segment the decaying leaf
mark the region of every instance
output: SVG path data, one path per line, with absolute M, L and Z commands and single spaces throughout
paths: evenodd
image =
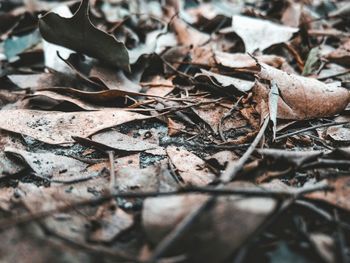
M 176 122 L 170 118 L 168 118 L 168 132 L 169 136 L 174 136 L 181 133 L 185 128 L 185 125 L 181 124 L 183 123 Z
M 158 148 L 159 146 L 155 144 L 152 144 L 148 142 L 140 140 L 118 132 L 113 130 L 105 132 L 99 133 L 91 137 L 91 140 L 80 138 L 75 137 L 75 140 L 79 141 L 79 140 L 83 139 L 82 142 L 89 143 L 101 149 L 113 149 L 119 151 L 135 152 L 139 152 Z
M 226 105 L 225 101 L 218 103 L 212 103 L 205 105 L 191 108 L 203 121 L 207 123 L 214 132 L 215 133 L 219 133 L 220 122 L 222 131 L 227 131 L 233 129 L 238 129 L 246 127 L 248 124 L 247 120 L 245 120 L 239 112 L 235 111 L 231 115 L 226 116 L 229 112 L 232 107 L 232 103 L 227 103 Z
M 208 81 L 208 79 L 215 85 L 220 87 L 220 86 L 227 89 L 230 88 L 229 93 L 233 94 L 236 90 L 240 92 L 245 93 L 251 90 L 254 85 L 254 82 L 222 75 L 208 71 L 204 70 L 200 70 L 203 72 L 195 75 L 195 77 L 199 82 L 202 78 Z
M 2 117 L 0 120 L 0 129 L 33 137 L 38 140 L 50 144 L 63 144 L 75 142 L 74 141 L 71 136 L 87 137 L 101 130 L 122 124 L 130 121 L 148 118 L 148 116 L 120 109 L 107 110 L 90 112 L 72 112 L 68 113 L 58 112 L 46 112 L 31 110 L 14 110 L 2 111 Z
M 248 54 L 238 53 L 233 54 L 224 52 L 216 51 L 214 54 L 214 58 L 217 64 L 222 65 L 222 66 L 234 69 L 256 69 L 257 65 L 256 60 L 255 60 L 250 56 Z M 282 57 L 274 55 L 261 55 L 254 57 L 260 62 L 258 63 L 263 63 L 267 64 L 276 68 L 280 68 L 286 60 L 282 58 Z
M 65 95 L 60 94 L 49 90 L 41 90 L 43 91 L 38 91 L 33 94 L 34 95 L 27 96 L 24 100 L 24 101 L 30 109 L 31 108 L 49 109 L 53 109 L 64 103 L 73 105 L 83 110 L 91 111 L 96 110 L 100 110 L 104 107 L 97 106 L 87 102 L 84 102 L 78 99 Z
M 305 152 L 301 151 L 293 151 L 277 149 L 259 149 L 258 151 L 265 159 L 272 160 L 279 163 L 284 162 L 291 164 L 296 167 L 298 167 L 307 162 L 316 160 L 318 156 L 319 157 L 322 156 L 323 152 L 321 151 L 309 151 Z
M 96 214 L 93 219 L 94 225 L 95 225 L 95 229 L 89 233 L 89 240 L 96 242 L 111 242 L 119 235 L 123 232 L 130 228 L 133 224 L 133 217 L 125 212 L 121 209 L 116 207 L 116 203 L 112 201 L 109 203 L 107 203 L 99 208 Z
M 66 183 L 77 181 L 90 179 L 99 174 L 95 171 L 91 171 L 88 169 L 88 165 L 70 157 L 57 155 L 50 153 L 34 153 L 16 149 L 10 148 L 6 148 L 5 151 L 7 154 L 11 154 L 21 159 L 34 171 L 36 175 L 49 180 L 53 182 L 57 182 Z
M 341 176 L 331 179 L 329 179 L 329 182 L 330 186 L 334 188 L 334 191 L 330 192 L 318 192 L 312 193 L 307 195 L 307 197 L 313 199 L 326 201 L 327 202 L 338 207 L 340 207 L 349 211 L 350 209 L 349 194 L 350 196 L 350 177 L 348 176 Z
M 124 44 L 120 42 L 114 37 L 96 28 L 91 22 L 88 14 L 89 0 L 82 0 L 79 8 L 72 18 L 63 18 L 54 13 L 48 13 L 39 20 L 39 29 L 44 39 L 55 44 L 66 47 L 75 51 L 80 52 L 92 57 L 96 58 L 113 66 L 119 67 L 125 70 L 129 70 L 129 57 L 128 52 Z
M 286 73 L 265 64 L 261 64 L 261 69 L 258 75 L 260 79 L 275 81 L 280 91 L 280 98 L 278 102 L 278 108 L 277 117 L 281 119 L 295 119 L 300 120 L 332 116 L 343 111 L 349 102 L 349 92 L 345 88 L 332 86 L 312 78 L 308 78 Z M 253 92 L 258 103 L 264 100 L 267 102 L 267 89 L 262 85 L 257 84 L 254 88 Z
M 227 164 L 234 161 L 239 159 L 239 158 L 234 152 L 230 151 L 220 151 L 211 156 L 207 158 L 206 157 L 206 162 L 212 166 L 217 167 L 221 170 L 223 170 L 226 168 Z
M 336 63 L 341 65 L 348 66 L 350 65 L 350 40 L 348 40 L 335 50 L 329 53 L 326 57 L 329 60 Z
M 90 102 L 97 104 L 98 103 L 104 103 L 114 101 L 116 102 L 119 99 L 125 100 L 125 96 L 140 96 L 159 97 L 155 95 L 148 95 L 141 93 L 123 90 L 119 89 L 115 89 L 99 91 L 84 91 L 76 89 L 70 88 L 64 88 L 54 87 L 49 89 L 44 89 L 41 91 L 46 91 L 44 90 L 60 93 L 64 95 L 68 95 L 71 96 Z
M 191 1 L 185 0 L 73 0 L 57 2 L 50 0 L 0 1 L 0 243 L 0 262 L 163 262 L 270 262 L 348 261 L 349 244 L 348 239 L 350 146 L 349 118 L 350 106 L 349 34 L 348 17 L 350 5 L 344 0 L 312 1 L 308 0 L 258 1 L 220 0 Z M 233 182 L 222 180 L 222 174 L 229 174 Z
M 209 41 L 210 37 L 210 36 L 199 31 L 193 28 L 188 25 L 182 20 L 176 17 L 171 21 L 171 26 L 173 27 L 175 32 L 176 32 L 178 40 L 180 44 L 188 46 L 192 45 L 199 46 L 204 44 Z
M 270 213 L 274 210 L 276 203 L 273 199 L 267 198 L 242 198 L 239 196 L 232 196 L 230 197 L 219 197 L 211 209 L 203 212 L 195 225 L 192 225 L 178 241 L 172 245 L 168 252 L 168 255 L 176 255 L 185 253 L 191 262 L 222 262 L 242 244 L 266 219 Z M 148 238 L 154 243 L 159 243 L 186 215 L 195 210 L 209 198 L 202 195 L 186 195 L 184 196 L 178 196 L 155 198 L 149 198 L 145 200 L 142 216 L 142 223 Z M 207 229 L 204 235 L 203 229 Z
M 250 53 L 255 51 L 257 49 L 263 50 L 275 44 L 282 43 L 288 41 L 292 36 L 292 35 L 298 31 L 298 28 L 289 27 L 273 23 L 269 21 L 237 15 L 234 15 L 232 19 L 232 30 L 239 35 L 242 39 L 245 45 L 245 51 Z
M 350 141 L 350 132 L 349 127 L 350 119 L 346 116 L 338 116 L 335 120 L 335 121 L 340 122 L 349 122 L 349 123 L 341 125 L 338 125 L 327 128 L 326 132 L 325 132 L 327 137 L 328 137 L 335 142 L 340 143 L 349 143 Z
M 174 165 L 182 181 L 187 185 L 201 186 L 206 185 L 213 181 L 215 179 L 215 175 L 206 167 L 204 161 L 194 154 L 184 149 L 173 146 L 169 146 L 166 150 L 169 157 L 172 165 Z

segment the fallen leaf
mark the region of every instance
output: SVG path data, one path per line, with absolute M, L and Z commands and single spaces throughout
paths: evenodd
M 334 250 L 335 242 L 334 238 L 328 235 L 321 233 L 311 233 L 310 236 L 310 240 L 313 244 L 317 250 L 320 255 L 324 258 L 325 262 L 330 263 L 335 262 L 336 254 L 335 256 Z
M 317 159 L 317 157 L 318 157 L 322 156 L 323 152 L 321 151 L 296 151 L 277 149 L 259 149 L 258 152 L 265 158 L 269 160 L 272 160 L 277 163 L 286 162 L 296 167 L 299 167 L 307 162 L 313 161 Z
M 320 200 L 324 201 L 333 205 L 344 209 L 350 211 L 350 204 L 349 200 L 350 196 L 350 177 L 348 176 L 339 176 L 337 177 L 332 179 L 328 179 L 329 185 L 335 189 L 333 191 L 321 192 L 317 192 L 311 193 L 306 195 L 306 197 L 313 199 Z
M 294 33 L 298 32 L 298 28 L 290 27 L 281 25 L 268 21 L 260 19 L 245 16 L 235 15 L 232 18 L 232 30 L 240 37 L 241 37 L 245 45 L 245 51 L 251 53 L 258 49 L 262 51 L 263 50 L 275 44 L 283 43 L 288 41 L 292 37 Z
M 100 207 L 93 218 L 94 229 L 89 233 L 88 237 L 89 241 L 96 242 L 103 242 L 108 243 L 113 241 L 119 235 L 128 229 L 132 226 L 134 222 L 133 217 L 122 210 L 122 209 L 118 208 L 116 203 L 112 201 L 105 204 Z
M 140 92 L 141 88 L 141 86 L 128 79 L 124 74 L 122 70 L 115 70 L 105 67 L 99 66 L 95 66 L 91 69 L 90 73 L 90 77 L 94 80 L 97 79 L 105 85 L 108 89 L 112 90 L 114 89 L 119 90 L 123 90 L 133 92 Z
M 304 67 L 302 74 L 304 76 L 310 75 L 315 71 L 318 69 L 320 60 L 320 49 L 319 47 L 315 47 L 311 49 L 309 53 L 306 61 Z
M 225 104 L 225 101 L 220 103 L 212 103 L 199 106 L 195 107 L 192 107 L 192 109 L 203 121 L 207 123 L 216 134 L 219 132 L 219 127 L 220 123 L 232 107 L 232 103 Z M 227 131 L 233 129 L 237 129 L 245 127 L 249 124 L 247 122 L 238 111 L 234 111 L 223 121 L 222 126 L 222 131 Z
M 130 121 L 144 119 L 150 117 L 120 109 L 115 109 L 113 110 L 108 110 L 89 112 L 72 112 L 68 113 L 58 112 L 46 112 L 31 110 L 2 110 L 2 118 L 0 118 L 0 129 L 33 137 L 38 140 L 50 144 L 65 144 L 74 142 L 71 136 L 87 137 L 101 130 L 119 125 Z
M 339 87 L 335 87 L 312 78 L 309 78 L 287 73 L 262 63 L 260 72 L 258 74 L 259 78 L 264 80 L 275 81 L 280 91 L 280 97 L 278 103 L 278 108 L 277 117 L 281 119 L 294 119 L 299 120 L 333 116 L 345 109 L 349 101 L 349 92 L 345 88 Z M 267 96 L 267 90 L 265 86 L 259 84 L 254 87 L 253 91 L 256 101 L 260 102 L 263 100 L 268 101 Z
M 159 148 L 159 146 L 155 144 L 150 143 L 121 133 L 114 130 L 110 130 L 110 131 L 99 133 L 92 136 L 90 140 L 82 138 L 79 138 L 75 137 L 75 140 L 79 141 L 83 139 L 82 142 L 88 143 L 101 149 L 113 149 L 118 151 L 135 152 L 139 152 Z
M 177 17 L 173 18 L 170 24 L 173 28 L 176 33 L 176 36 L 178 40 L 179 44 L 181 44 L 187 46 L 193 45 L 194 46 L 199 46 L 204 44 L 210 40 L 210 36 L 195 29 L 185 23 L 184 21 Z
M 195 224 L 191 225 L 183 235 L 169 248 L 167 256 L 185 254 L 190 262 L 223 262 L 242 244 L 247 240 L 266 219 L 274 209 L 276 205 L 276 201 L 269 198 L 243 198 L 240 196 L 233 196 L 229 197 L 219 197 L 211 209 L 202 212 Z M 200 195 L 190 194 L 191 195 L 151 198 L 147 198 L 144 203 L 142 214 L 142 223 L 147 236 L 153 243 L 157 244 L 187 215 L 198 208 L 206 201 L 208 197 L 204 195 Z
M 338 126 L 333 126 L 328 128 L 326 132 L 326 135 L 334 141 L 340 143 L 349 143 L 350 141 L 350 133 L 348 125 L 336 125 Z
M 227 164 L 239 159 L 239 158 L 234 152 L 230 151 L 220 151 L 207 158 L 206 157 L 206 162 L 212 166 L 219 168 L 220 170 L 224 170 L 226 168 Z
M 13 155 L 21 159 L 34 171 L 37 176 L 48 179 L 53 182 L 66 183 L 77 181 L 90 179 L 93 177 L 98 175 L 98 172 L 90 171 L 87 164 L 82 163 L 82 162 L 70 157 L 57 155 L 49 152 L 39 153 L 28 152 L 23 150 L 19 150 L 11 148 L 5 148 L 5 153 Z
M 45 40 L 52 43 L 62 46 L 98 59 L 111 65 L 119 67 L 125 70 L 129 71 L 129 57 L 128 52 L 124 44 L 120 42 L 114 37 L 98 29 L 91 23 L 88 12 L 89 10 L 89 0 L 82 0 L 79 8 L 72 18 L 63 18 L 54 13 L 49 13 L 40 18 L 39 23 L 40 32 Z
M 253 88 L 254 84 L 254 82 L 231 77 L 224 75 L 222 75 L 208 71 L 202 69 L 201 72 L 203 73 L 198 73 L 195 75 L 195 79 L 199 81 L 203 80 L 207 82 L 208 82 L 208 80 L 214 85 L 219 87 L 220 88 L 226 88 L 227 92 L 231 94 L 234 94 L 236 90 L 242 93 L 245 93 L 249 91 Z
M 104 107 L 94 105 L 90 103 L 81 101 L 81 100 L 72 97 L 47 90 L 41 90 L 43 91 L 38 91 L 31 95 L 24 98 L 24 102 L 28 108 L 34 109 L 47 109 L 45 110 L 54 109 L 65 102 L 65 108 L 68 108 L 67 105 L 71 104 L 83 110 L 91 111 L 96 110 L 100 110 Z
M 175 167 L 184 184 L 188 185 L 201 186 L 207 185 L 215 179 L 215 175 L 206 167 L 204 161 L 194 154 L 188 151 L 183 148 L 179 148 L 174 146 L 170 146 L 166 148 L 166 150 L 171 162 Z
M 178 134 L 183 133 L 181 132 L 185 129 L 185 125 L 181 124 L 183 123 L 176 122 L 170 118 L 168 118 L 168 132 L 169 136 L 174 136 Z
M 50 88 L 58 86 L 61 87 L 65 87 L 69 86 L 74 85 L 74 80 L 68 76 L 62 74 L 54 73 L 41 73 L 39 74 L 20 75 L 16 74 L 10 75 L 7 77 L 17 86 L 22 89 L 26 89 L 29 88 L 33 90 L 37 90 Z
M 257 62 L 252 57 L 247 54 L 239 53 L 234 53 L 234 54 L 223 52 L 218 51 L 214 52 L 214 58 L 217 64 L 222 65 L 222 66 L 234 69 L 256 69 L 257 67 Z M 254 57 L 260 62 L 258 63 L 264 63 L 276 68 L 280 68 L 285 62 L 285 59 L 279 56 L 273 55 L 262 55 Z
M 68 95 L 76 97 L 80 99 L 88 101 L 92 103 L 104 103 L 114 101 L 115 103 L 117 99 L 120 99 L 125 100 L 125 96 L 139 96 L 158 97 L 155 95 L 147 95 L 143 93 L 141 93 L 117 89 L 106 90 L 93 92 L 94 91 L 84 91 L 76 89 L 70 88 L 64 88 L 54 87 L 52 88 L 46 89 L 42 89 L 42 91 L 46 90 L 64 94 L 64 95 Z
M 341 65 L 348 66 L 350 65 L 350 40 L 348 40 L 340 46 L 335 50 L 326 55 L 326 58 L 332 62 L 336 63 Z
M 285 25 L 296 28 L 297 27 L 299 27 L 301 15 L 302 15 L 303 8 L 302 4 L 291 1 L 287 1 L 287 7 L 284 11 L 281 18 L 281 22 Z

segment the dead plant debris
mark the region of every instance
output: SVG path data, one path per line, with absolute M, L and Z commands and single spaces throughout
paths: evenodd
M 60 1 L 50 0 L 0 1 L 0 204 L 0 262 L 107 262 L 328 262 L 350 262 L 350 122 L 349 115 L 350 89 L 350 3 L 344 0 L 217 1 L 103 0 Z

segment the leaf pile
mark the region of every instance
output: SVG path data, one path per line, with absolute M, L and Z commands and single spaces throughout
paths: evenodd
M 349 1 L 264 1 L 160 1 L 154 0 L 122 1 L 20 1 L 10 0 L 0 4 L 0 202 L 1 262 L 342 262 L 350 262 L 350 122 L 348 105 L 350 101 Z

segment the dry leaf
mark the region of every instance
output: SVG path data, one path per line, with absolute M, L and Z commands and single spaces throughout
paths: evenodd
M 57 155 L 48 152 L 40 153 L 36 153 L 28 152 L 23 150 L 19 150 L 11 148 L 6 148 L 5 151 L 7 153 L 15 156 L 21 159 L 34 171 L 37 176 L 48 179 L 53 182 L 67 183 L 76 181 L 92 179 L 91 178 L 98 175 L 98 171 L 93 171 L 88 169 L 88 165 L 82 162 L 70 157 Z
M 147 116 L 121 109 L 115 109 L 113 110 L 108 110 L 89 112 L 72 112 L 68 113 L 58 112 L 46 112 L 31 110 L 3 110 L 1 113 L 2 118 L 0 118 L 0 129 L 1 129 L 24 135 L 30 136 L 40 141 L 50 144 L 63 144 L 75 142 L 74 141 L 71 136 L 87 137 L 101 130 L 119 125 L 130 121 L 150 118 Z
M 167 256 L 185 254 L 188 258 L 189 262 L 223 262 L 242 244 L 247 240 L 266 219 L 276 206 L 276 201 L 269 198 L 243 198 L 240 196 L 233 196 L 229 197 L 219 197 L 211 210 L 204 211 L 198 219 L 171 247 L 168 252 Z M 208 196 L 190 194 L 192 195 L 151 198 L 145 199 L 142 215 L 142 223 L 148 238 L 154 243 L 159 243 L 185 216 L 194 211 L 207 200 Z
M 278 102 L 278 106 L 277 117 L 281 119 L 293 119 L 300 120 L 333 116 L 345 109 L 349 101 L 349 92 L 344 88 L 325 84 L 322 82 L 312 78 L 303 77 L 287 73 L 269 66 L 265 64 L 261 64 L 261 69 L 258 75 L 260 79 L 275 81 L 280 91 L 280 98 Z M 263 100 L 267 102 L 267 91 L 266 87 L 258 83 L 253 90 L 255 99 L 259 104 Z
M 331 204 L 344 209 L 350 211 L 350 204 L 349 200 L 350 196 L 350 177 L 348 176 L 340 176 L 333 179 L 328 179 L 330 186 L 334 188 L 334 191 L 320 192 L 316 192 L 308 194 L 307 197 L 312 199 L 321 200 L 325 201 Z
M 260 19 L 237 15 L 234 15 L 232 19 L 232 29 L 235 33 L 241 37 L 245 45 L 245 51 L 251 53 L 258 49 L 263 50 L 275 44 L 283 43 L 288 41 L 298 30 L 298 28 L 295 28 L 281 25 L 264 20 Z
M 217 64 L 222 65 L 222 66 L 234 69 L 256 69 L 257 67 L 257 62 L 252 57 L 247 54 L 239 53 L 234 53 L 234 54 L 223 52 L 218 51 L 214 52 L 214 58 Z M 276 68 L 280 68 L 285 62 L 285 59 L 279 56 L 273 55 L 260 55 L 255 57 L 259 62 L 260 63 L 264 63 Z
M 214 180 L 215 176 L 205 165 L 204 161 L 194 154 L 188 151 L 183 148 L 179 148 L 174 146 L 168 146 L 166 150 L 171 162 L 175 167 L 178 173 L 182 180 L 186 185 L 203 186 L 208 184 Z
M 108 243 L 113 241 L 119 235 L 123 232 L 130 228 L 134 223 L 132 215 L 128 214 L 118 207 L 114 200 L 110 202 L 105 204 L 100 207 L 97 212 L 93 219 L 94 224 L 95 228 L 89 233 L 88 238 L 90 241 L 97 242 L 104 242 Z
M 237 91 L 244 93 L 245 93 L 251 90 L 254 85 L 254 82 L 241 79 L 237 78 L 230 77 L 225 75 L 222 75 L 208 71 L 202 69 L 201 72 L 203 73 L 197 73 L 195 76 L 196 80 L 201 81 L 203 78 L 207 83 L 209 78 L 209 80 L 213 85 L 221 87 L 226 88 L 230 94 L 234 94 Z

